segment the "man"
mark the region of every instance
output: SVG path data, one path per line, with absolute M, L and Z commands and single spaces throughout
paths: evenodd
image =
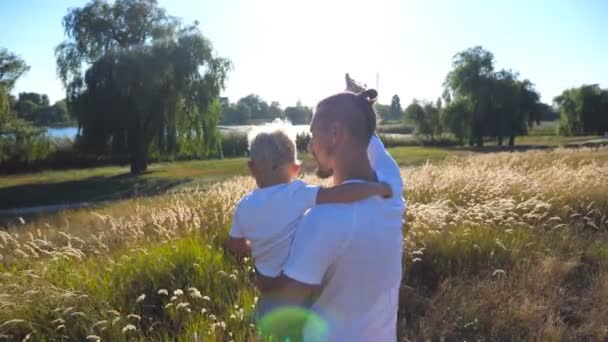
M 262 285 L 278 293 L 279 308 L 274 312 L 288 312 L 288 307 L 310 307 L 311 317 L 304 324 L 302 336 L 305 341 L 395 341 L 398 298 L 402 269 L 402 220 L 405 207 L 402 196 L 403 186 L 397 166 L 374 135 L 376 119 L 372 104 L 377 94 L 372 89 L 358 94 L 347 92 L 331 96 L 320 102 L 311 123 L 311 141 L 309 147 L 318 164 L 317 174 L 321 177 L 333 177 L 334 185 L 352 182 L 373 181 L 383 181 L 392 186 L 393 197 L 388 200 L 376 197 L 349 204 L 331 204 L 313 207 L 302 220 L 297 229 L 290 254 L 280 277 L 273 279 L 266 279 Z M 378 168 L 375 172 L 370 165 L 369 157 L 382 159 L 374 161 Z M 371 154 L 368 158 L 368 144 Z M 285 315 L 276 314 L 284 319 Z

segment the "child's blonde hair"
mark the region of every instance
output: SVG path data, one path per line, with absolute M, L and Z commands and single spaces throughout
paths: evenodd
M 296 133 L 294 128 L 289 121 L 277 119 L 271 123 L 255 127 L 249 132 L 248 137 L 250 156 L 250 160 L 254 162 L 257 168 L 265 172 L 268 172 L 276 169 L 287 163 L 300 163 L 297 159 L 296 137 Z

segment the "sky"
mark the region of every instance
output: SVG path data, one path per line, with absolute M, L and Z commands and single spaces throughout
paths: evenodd
M 283 107 L 293 105 L 300 99 L 305 105 L 314 106 L 320 99 L 345 89 L 344 74 L 348 72 L 357 81 L 378 89 L 381 103 L 389 103 L 394 94 L 398 94 L 404 107 L 413 99 L 433 100 L 441 95 L 443 82 L 452 65 L 452 58 L 457 52 L 479 45 L 495 54 L 495 69 L 511 69 L 534 83 L 543 101 L 549 103 L 565 89 L 586 84 L 598 84 L 608 88 L 608 0 L 567 1 L 557 0 L 509 0 L 499 1 L 469 0 L 449 1 L 425 0 L 417 1 L 395 0 L 312 0 L 300 1 L 278 0 L 159 0 L 159 4 L 174 16 L 181 17 L 184 23 L 199 21 L 202 33 L 212 41 L 216 55 L 231 59 L 233 66 L 222 94 L 234 101 L 253 92 L 267 101 L 279 101 Z M 0 46 L 22 57 L 32 69 L 17 82 L 13 93 L 28 91 L 48 94 L 52 102 L 64 97 L 64 89 L 56 74 L 54 49 L 65 37 L 61 22 L 68 9 L 85 5 L 88 1 L 66 0 L 0 0 Z

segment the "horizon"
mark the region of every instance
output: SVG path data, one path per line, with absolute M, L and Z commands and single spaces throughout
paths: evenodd
M 379 75 L 379 102 L 387 104 L 395 93 L 400 96 L 403 108 L 414 99 L 432 101 L 441 96 L 443 80 L 450 69 L 454 54 L 479 44 L 494 54 L 496 69 L 511 69 L 533 82 L 544 103 L 552 104 L 552 99 L 566 89 L 584 84 L 598 84 L 603 87 L 608 86 L 608 64 L 603 61 L 608 51 L 604 39 L 608 34 L 608 27 L 601 24 L 608 19 L 608 3 L 597 0 L 580 4 L 544 1 L 531 4 L 521 1 L 487 4 L 481 1 L 466 1 L 467 6 L 461 4 L 432 2 L 404 4 L 397 0 L 381 0 L 372 7 L 361 1 L 310 1 L 304 4 L 286 4 L 277 0 L 262 1 L 254 4 L 240 0 L 231 0 L 219 3 L 159 0 L 159 4 L 171 15 L 182 18 L 184 25 L 198 20 L 201 31 L 213 44 L 215 53 L 232 61 L 233 69 L 229 72 L 225 90 L 220 94 L 233 102 L 250 94 L 257 94 L 267 102 L 278 101 L 283 108 L 294 104 L 300 99 L 305 106 L 313 106 L 323 97 L 344 90 L 344 73 L 369 87 L 376 87 L 376 75 Z M 47 94 L 52 103 L 65 97 L 65 92 L 55 70 L 54 47 L 65 39 L 61 22 L 69 8 L 84 6 L 88 1 L 64 0 L 49 2 L 38 0 L 28 0 L 17 3 L 0 4 L 0 28 L 5 33 L 0 38 L 0 46 L 20 56 L 32 68 L 17 83 L 12 93 L 31 92 Z

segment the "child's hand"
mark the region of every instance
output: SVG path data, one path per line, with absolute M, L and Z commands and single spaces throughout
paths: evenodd
M 385 183 L 386 182 L 381 182 L 379 183 L 381 191 L 380 196 L 382 196 L 384 198 L 391 198 L 393 194 L 392 193 L 392 189 L 389 184 Z

